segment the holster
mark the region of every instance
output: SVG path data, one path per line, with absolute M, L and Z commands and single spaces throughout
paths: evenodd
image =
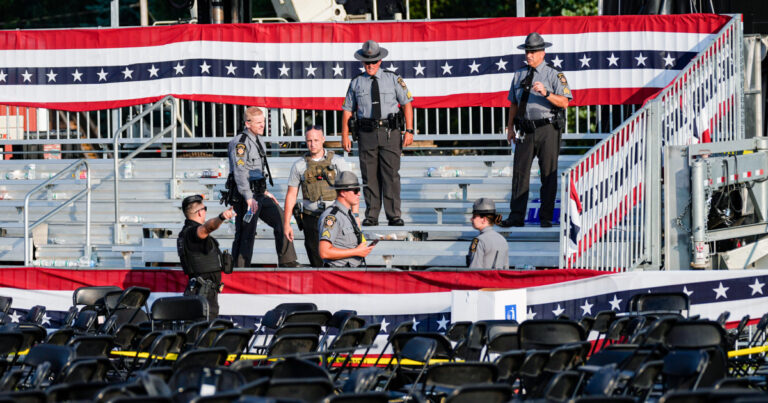
M 301 210 L 297 203 L 295 204 L 292 211 L 292 214 L 300 231 L 304 231 L 303 221 L 302 219 Z
M 242 198 L 237 190 L 237 185 L 235 181 L 233 173 L 230 173 L 227 178 L 225 185 L 225 189 L 221 190 L 220 203 L 226 206 L 236 205 L 240 200 Z
M 263 196 L 266 191 L 267 186 L 266 183 L 266 179 L 261 179 L 257 180 L 249 181 L 251 189 L 254 194 L 254 196 Z
M 523 131 L 524 133 L 529 134 L 534 133 L 536 128 L 534 124 L 529 120 L 525 120 L 518 117 L 514 117 L 514 123 L 516 127 Z
M 552 122 L 555 129 L 562 132 L 566 127 L 565 108 L 552 108 L 553 117 Z
M 192 277 L 190 281 L 185 292 L 185 295 L 199 295 L 203 296 L 214 295 L 218 294 L 220 289 L 218 284 L 213 281 L 205 279 L 201 277 Z

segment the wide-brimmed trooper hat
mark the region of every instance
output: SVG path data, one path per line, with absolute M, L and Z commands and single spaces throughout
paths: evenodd
M 348 171 L 343 171 L 337 176 L 333 187 L 336 190 L 346 190 L 357 189 L 361 187 L 358 178 L 354 172 Z
M 475 201 L 473 205 L 473 209 L 472 214 L 481 214 L 483 215 L 488 214 L 495 215 L 496 211 L 495 204 L 493 200 L 488 198 L 480 198 Z
M 532 32 L 527 36 L 524 44 L 518 46 L 518 49 L 523 49 L 527 51 L 533 51 L 542 50 L 548 47 L 552 46 L 552 44 L 544 41 L 540 34 L 536 32 Z
M 376 41 L 372 40 L 368 40 L 363 44 L 361 49 L 357 50 L 354 56 L 357 60 L 364 62 L 373 62 L 378 61 L 384 58 L 388 55 L 388 51 L 384 48 L 379 45 Z

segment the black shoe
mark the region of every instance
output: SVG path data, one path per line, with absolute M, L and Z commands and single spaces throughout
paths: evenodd
M 390 225 L 388 226 L 404 226 L 404 222 L 400 217 L 396 217 L 394 218 L 389 220 L 388 224 Z
M 541 221 L 540 226 L 542 228 L 549 228 L 553 226 L 551 222 L 549 221 Z
M 368 218 L 365 218 L 362 222 L 362 226 L 378 226 L 378 222 L 379 221 Z
M 524 226 L 524 222 L 520 220 L 516 220 L 509 218 L 506 219 L 501 221 L 502 222 L 498 225 L 505 228 L 512 227 L 522 227 Z

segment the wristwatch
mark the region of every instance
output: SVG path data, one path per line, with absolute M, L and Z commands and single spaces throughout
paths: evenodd
M 221 221 L 225 221 L 226 220 L 224 216 L 223 217 L 223 213 L 220 213 L 218 216 L 218 217 Z
M 405 132 L 407 133 L 414 134 L 414 130 L 412 129 L 406 129 Z
M 546 93 L 544 96 L 546 98 L 548 98 L 551 94 L 551 93 L 548 89 Z

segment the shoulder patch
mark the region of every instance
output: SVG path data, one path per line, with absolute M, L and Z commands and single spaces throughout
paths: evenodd
M 246 148 L 245 144 L 241 143 L 238 143 L 235 148 L 236 150 L 236 154 L 239 156 L 241 156 L 245 155 Z
M 244 160 L 241 158 L 238 159 L 236 164 L 239 166 L 241 166 L 245 164 Z
M 557 74 L 558 78 L 562 84 L 566 86 L 568 85 L 567 80 L 564 74 L 565 73 L 559 73 Z
M 397 81 L 403 88 L 407 90 L 407 87 L 404 81 L 401 76 L 400 78 L 398 75 Z
M 324 230 L 321 235 L 321 237 L 325 237 L 330 238 L 330 232 L 328 230 Z
M 332 215 L 330 215 L 325 218 L 325 220 L 324 225 L 325 229 L 329 229 L 333 227 L 336 221 L 336 217 Z
M 470 246 L 470 252 L 473 253 L 476 251 L 479 240 L 478 238 L 474 238 Z

